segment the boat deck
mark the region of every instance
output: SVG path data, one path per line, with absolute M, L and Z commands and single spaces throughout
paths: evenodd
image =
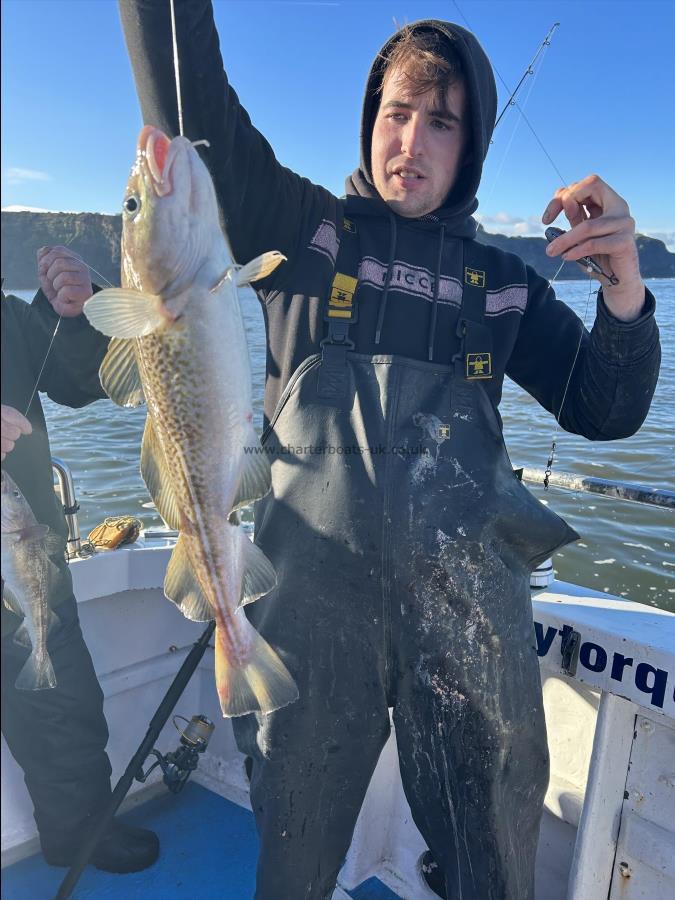
M 124 821 L 155 830 L 160 837 L 161 851 L 158 863 L 143 872 L 124 875 L 106 873 L 89 866 L 82 875 L 72 896 L 76 900 L 80 898 L 142 898 L 157 897 L 187 900 L 247 900 L 253 896 L 258 843 L 252 812 L 194 783 L 189 783 L 180 795 L 164 794 L 143 804 L 121 817 Z M 47 900 L 54 897 L 67 869 L 48 866 L 38 853 L 2 870 L 2 893 L 4 900 Z M 397 895 L 375 877 L 346 894 L 356 900 L 397 900 Z

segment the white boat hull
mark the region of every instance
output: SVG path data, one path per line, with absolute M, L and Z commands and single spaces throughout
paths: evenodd
M 675 615 L 561 583 L 555 583 L 534 597 L 551 760 L 551 775 L 538 855 L 536 897 L 548 900 L 590 900 L 675 897 Z M 110 734 L 109 751 L 115 783 L 143 738 L 150 720 L 202 626 L 188 621 L 164 598 L 161 587 L 171 545 L 162 538 L 74 562 L 71 566 L 82 628 L 102 685 Z M 426 847 L 415 826 L 401 786 L 393 729 L 370 785 L 339 881 L 347 891 L 375 875 L 406 900 L 433 898 L 419 876 L 416 862 Z M 174 711 L 180 715 L 204 714 L 218 725 L 193 780 L 243 806 L 250 806 L 242 757 L 236 748 L 230 722 L 221 718 L 213 675 L 213 652 L 209 648 Z M 21 772 L 2 741 L 2 866 L 35 851 L 38 846 L 31 804 Z M 574 677 L 562 672 L 560 646 L 565 624 L 580 632 L 579 657 Z M 158 769 L 144 786 L 135 782 L 126 803 L 135 803 L 163 787 Z M 156 745 L 164 752 L 175 748 L 179 736 L 169 721 Z

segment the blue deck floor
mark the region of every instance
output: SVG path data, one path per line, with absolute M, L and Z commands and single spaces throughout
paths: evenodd
M 168 793 L 145 804 L 123 817 L 125 821 L 155 830 L 160 837 L 161 855 L 157 863 L 146 871 L 122 876 L 101 872 L 90 866 L 84 871 L 72 898 L 115 898 L 121 900 L 136 898 L 180 898 L 184 900 L 248 900 L 253 896 L 257 850 L 257 840 L 252 813 L 192 782 L 177 797 Z M 48 866 L 39 854 L 2 870 L 2 900 L 52 900 L 67 870 Z M 397 900 L 396 895 L 374 877 L 350 893 L 354 900 Z M 278 900 L 293 900 L 284 897 L 282 884 Z

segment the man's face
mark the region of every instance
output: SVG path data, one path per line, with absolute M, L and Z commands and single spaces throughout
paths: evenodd
M 464 84 L 459 81 L 447 87 L 445 109 L 439 109 L 431 90 L 416 96 L 412 94 L 407 76 L 399 68 L 385 74 L 380 106 L 373 129 L 371 151 L 371 164 L 374 184 L 379 194 L 396 213 L 404 217 L 417 218 L 438 209 L 443 203 L 454 184 L 464 160 L 467 130 L 466 119 L 466 94 Z

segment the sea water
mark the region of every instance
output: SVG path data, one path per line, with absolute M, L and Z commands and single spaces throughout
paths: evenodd
M 675 612 L 675 519 L 672 511 L 592 495 L 528 484 L 533 493 L 569 522 L 582 538 L 556 555 L 553 562 L 559 578 Z M 139 474 L 140 445 L 146 409 L 123 410 L 106 399 L 74 411 L 58 405 L 42 395 L 53 454 L 63 458 L 72 469 L 80 508 L 79 520 L 83 537 L 107 516 L 126 514 L 137 516 L 146 527 L 161 524 Z M 673 490 L 673 410 L 675 395 L 675 280 L 648 280 L 647 285 L 657 298 L 657 319 L 661 332 L 663 359 L 660 379 L 650 413 L 638 434 L 623 441 L 593 442 L 561 431 L 556 435 L 557 455 L 554 471 L 640 483 Z M 500 410 L 503 417 L 505 439 L 514 467 L 545 468 L 555 430 L 554 418 L 507 378 Z M 254 409 L 259 426 L 262 420 L 265 356 L 264 326 L 259 304 L 251 291 L 242 292 L 242 304 L 252 364 Z M 562 281 L 555 286 L 559 297 L 569 304 L 591 326 L 595 312 L 595 297 L 589 298 L 589 281 Z M 554 330 L 542 339 L 556 341 Z M 17 292 L 25 299 L 30 299 L 33 292 Z

